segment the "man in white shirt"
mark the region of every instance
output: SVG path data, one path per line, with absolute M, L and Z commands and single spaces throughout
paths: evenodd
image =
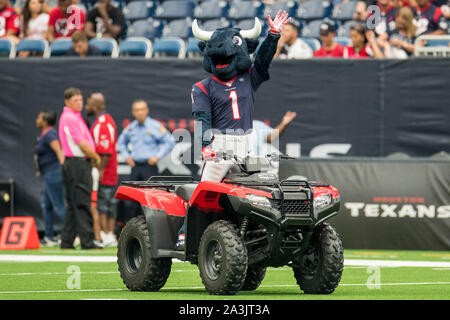
M 266 124 L 262 121 L 258 120 L 253 120 L 253 125 L 252 142 L 253 146 L 252 150 L 255 155 L 260 156 L 266 156 L 273 153 L 279 154 L 279 138 L 284 132 L 288 125 L 293 121 L 296 116 L 296 112 L 288 111 L 283 117 L 281 122 L 274 128 L 273 128 Z M 270 172 L 278 175 L 279 163 L 277 162 L 272 162 Z
M 299 28 L 295 22 L 290 22 L 285 25 L 281 34 L 280 40 L 278 42 L 278 46 L 277 51 L 274 58 L 285 59 L 305 59 L 313 57 L 313 50 L 308 44 L 298 37 Z

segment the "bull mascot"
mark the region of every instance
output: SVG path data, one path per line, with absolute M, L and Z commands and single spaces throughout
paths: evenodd
M 271 62 L 276 51 L 279 38 L 283 27 L 290 19 L 287 13 L 280 10 L 273 20 L 268 16 L 270 31 L 262 43 L 257 53 L 253 65 L 249 55 L 255 52 L 259 44 L 258 38 L 262 28 L 259 20 L 255 18 L 254 28 L 247 30 L 241 30 L 237 28 L 221 28 L 214 31 L 204 31 L 197 25 L 197 20 L 193 21 L 192 30 L 195 37 L 200 40 L 198 45 L 203 54 L 203 68 L 213 75 L 194 84 L 191 91 L 192 111 L 195 121 L 195 132 L 201 131 L 202 156 L 205 161 L 201 177 L 202 181 L 221 182 L 228 172 L 234 165 L 232 161 L 225 159 L 216 159 L 216 152 L 230 153 L 244 159 L 252 150 L 252 128 L 255 93 L 262 82 L 269 80 L 269 70 Z M 184 250 L 185 234 L 185 224 L 179 231 L 175 250 Z
M 203 53 L 203 68 L 212 76 L 194 84 L 191 91 L 192 111 L 196 125 L 196 130 L 201 130 L 202 144 L 202 154 L 205 161 L 202 174 L 201 180 L 220 182 L 233 165 L 230 160 L 223 160 L 207 161 L 215 158 L 217 152 L 232 153 L 242 159 L 252 151 L 252 128 L 255 93 L 262 82 L 269 80 L 269 70 L 271 62 L 276 51 L 279 38 L 283 27 L 290 19 L 287 13 L 280 10 L 272 21 L 271 15 L 267 16 L 270 31 L 262 43 L 257 53 L 253 65 L 249 55 L 255 52 L 259 44 L 258 38 L 261 33 L 261 24 L 258 18 L 255 18 L 254 28 L 247 30 L 243 30 L 236 28 L 221 28 L 214 31 L 204 31 L 197 25 L 197 20 L 193 21 L 192 30 L 195 37 L 200 40 L 198 45 Z

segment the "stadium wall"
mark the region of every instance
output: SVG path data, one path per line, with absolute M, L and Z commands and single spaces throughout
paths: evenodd
M 383 157 L 400 152 L 413 157 L 429 157 L 442 151 L 450 151 L 449 75 L 450 59 L 413 58 L 406 60 L 328 60 L 274 61 L 271 70 L 271 80 L 260 87 L 256 97 L 255 118 L 269 122 L 274 128 L 280 121 L 285 111 L 292 110 L 297 112 L 297 117 L 280 140 L 280 150 L 295 156 L 308 157 Z M 138 98 L 148 100 L 151 116 L 163 121 L 170 130 L 186 127 L 192 130 L 190 92 L 192 84 L 209 76 L 202 68 L 200 60 L 148 60 L 132 58 L 109 59 L 101 58 L 83 59 L 73 58 L 0 60 L 0 180 L 14 179 L 15 197 L 15 215 L 31 215 L 36 217 L 38 230 L 43 230 L 43 222 L 39 202 L 41 190 L 40 184 L 34 173 L 33 158 L 33 147 L 39 133 L 35 126 L 35 119 L 40 109 L 52 109 L 60 113 L 63 106 L 63 91 L 68 87 L 79 87 L 86 97 L 91 92 L 101 92 L 106 95 L 108 112 L 112 114 L 119 126 L 131 118 L 131 103 Z M 185 166 L 173 165 L 167 159 L 160 164 L 161 174 L 189 172 L 197 176 L 199 164 Z
M 339 214 L 328 221 L 338 230 L 345 248 L 400 250 L 450 250 L 450 160 L 417 159 L 400 160 L 379 158 L 313 159 L 309 158 L 283 162 L 280 166 L 280 178 L 285 179 L 300 175 L 314 181 L 322 181 L 338 188 L 341 200 Z

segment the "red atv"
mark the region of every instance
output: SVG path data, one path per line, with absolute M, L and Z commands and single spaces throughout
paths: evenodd
M 338 213 L 340 202 L 338 190 L 331 185 L 315 182 L 288 180 L 279 181 L 276 175 L 265 171 L 274 157 L 248 157 L 241 161 L 235 157 L 238 172 L 231 172 L 219 183 L 205 181 L 199 182 L 185 176 L 151 177 L 148 181 L 123 182 L 117 191 L 116 198 L 140 202 L 144 214 L 131 219 L 121 231 L 118 247 L 118 263 L 121 276 L 127 287 L 134 291 L 156 291 L 162 288 L 169 276 L 173 258 L 197 264 L 206 290 L 211 294 L 226 295 L 234 294 L 241 290 L 255 290 L 263 280 L 267 267 L 291 266 L 298 284 L 305 293 L 318 294 L 331 294 L 339 284 L 343 269 L 343 248 L 341 240 L 333 228 L 324 222 Z M 185 224 L 185 250 L 175 250 L 179 229 Z

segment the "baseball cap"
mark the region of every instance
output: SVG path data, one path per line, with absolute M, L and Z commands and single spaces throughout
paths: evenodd
M 326 35 L 331 32 L 334 32 L 335 30 L 334 25 L 330 22 L 324 22 L 320 25 L 319 30 L 320 34 Z

